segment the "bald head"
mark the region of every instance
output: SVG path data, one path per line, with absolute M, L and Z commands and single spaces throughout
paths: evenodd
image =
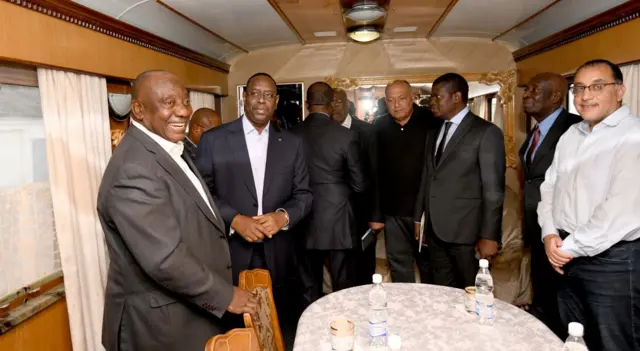
M 526 114 L 535 118 L 539 123 L 556 110 L 562 107 L 568 88 L 568 84 L 565 78 L 558 74 L 549 72 L 545 72 L 535 75 L 527 84 L 523 98 L 523 106 Z
M 331 116 L 333 110 L 332 106 L 334 94 L 333 90 L 330 85 L 324 82 L 316 82 L 311 84 L 307 90 L 307 102 L 309 113 L 318 112 L 325 113 Z
M 194 112 L 189 123 L 189 128 L 188 137 L 194 144 L 198 145 L 202 134 L 208 130 L 216 127 L 222 124 L 221 116 L 214 110 L 209 108 L 200 108 Z
M 166 71 L 155 70 L 145 72 L 139 75 L 133 83 L 131 114 L 133 119 L 140 123 L 148 130 L 167 140 L 175 143 L 184 139 L 188 120 L 192 112 L 188 92 L 181 80 L 175 75 Z
M 402 124 L 407 123 L 413 112 L 413 98 L 411 85 L 406 80 L 397 80 L 388 84 L 385 90 L 385 100 L 387 108 L 390 114 L 398 123 Z

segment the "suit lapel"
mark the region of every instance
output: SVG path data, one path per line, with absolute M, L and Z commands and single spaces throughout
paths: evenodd
M 474 116 L 470 111 L 465 117 L 457 128 L 449 141 L 445 146 L 440 162 L 437 166 L 441 165 L 456 147 L 460 140 L 462 140 L 465 135 L 469 130 L 474 121 L 473 120 Z
M 564 132 L 563 126 L 567 117 L 568 113 L 563 109 L 545 136 L 538 148 L 532 161 L 531 168 L 534 169 L 537 163 L 550 154 L 554 146 L 557 142 Z
M 269 136 L 267 154 L 265 174 L 263 190 L 263 203 L 270 185 L 277 175 L 278 163 L 281 156 L 286 152 L 284 140 L 282 134 L 278 128 L 270 124 L 269 129 Z
M 234 128 L 229 128 L 230 133 L 227 135 L 228 141 L 233 151 L 237 167 L 237 174 L 244 178 L 244 181 L 250 193 L 254 198 L 257 201 L 256 189 L 247 146 L 242 123 L 242 118 L 246 117 L 242 117 L 231 123 L 235 123 Z
M 440 131 L 440 127 L 437 128 L 434 128 L 428 132 L 427 141 L 426 140 L 427 145 L 425 158 L 425 162 L 431 165 L 431 169 L 436 169 L 435 160 L 436 144 L 438 136 Z
M 530 171 L 530 167 L 527 163 L 525 157 L 526 159 L 526 152 L 533 134 L 536 130 L 534 128 L 527 136 L 523 144 L 520 149 L 519 154 L 520 159 L 523 166 L 523 167 L 527 173 Z
M 225 226 L 222 217 L 216 204 L 208 189 L 208 188 L 205 182 L 202 178 L 196 167 L 191 160 L 189 156 L 182 154 L 186 157 L 182 157 L 187 163 L 196 176 L 198 180 L 202 186 L 206 195 L 210 205 L 215 215 L 215 223 L 222 232 L 225 232 Z

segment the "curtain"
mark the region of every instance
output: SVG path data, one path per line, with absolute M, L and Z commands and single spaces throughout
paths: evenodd
M 471 112 L 472 112 L 480 117 L 484 119 L 487 119 L 487 112 L 486 114 L 488 104 L 488 100 L 485 94 L 481 96 L 477 96 L 473 98 L 473 102 L 471 108 Z
M 200 108 L 206 107 L 215 110 L 215 95 L 196 91 L 189 91 L 189 98 L 194 112 Z
M 46 144 L 54 217 L 64 278 L 72 342 L 74 351 L 104 350 L 101 344 L 102 319 L 104 303 L 104 289 L 106 285 L 108 258 L 103 234 L 96 210 L 96 202 L 99 184 L 111 153 L 106 80 L 98 77 L 42 68 L 38 68 L 38 78 L 45 129 Z
M 622 71 L 623 75 L 624 84 L 626 88 L 626 92 L 623 98 L 623 103 L 628 105 L 633 114 L 640 117 L 640 64 L 632 64 L 620 67 Z

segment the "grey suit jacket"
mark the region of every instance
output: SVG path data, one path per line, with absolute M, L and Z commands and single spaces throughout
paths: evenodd
M 221 215 L 210 196 L 209 201 L 215 212 L 215 217 L 187 176 L 164 149 L 140 130 L 132 126 L 115 151 L 108 164 L 99 189 L 97 209 L 107 243 L 110 261 L 105 300 L 103 327 L 103 344 L 108 351 L 121 350 L 203 350 L 207 339 L 225 331 L 220 319 L 230 303 L 233 293 L 230 255 Z M 199 175 L 189 158 L 183 155 L 195 174 Z
M 505 185 L 506 160 L 503 134 L 497 126 L 469 112 L 465 117 L 446 145 L 439 164 L 435 164 L 436 143 L 440 128 L 431 129 L 427 135 L 425 149 L 425 160 L 420 188 L 415 208 L 414 220 L 419 222 L 423 213 L 427 213 L 436 235 L 445 242 L 456 244 L 475 244 L 480 237 L 501 242 L 501 227 Z

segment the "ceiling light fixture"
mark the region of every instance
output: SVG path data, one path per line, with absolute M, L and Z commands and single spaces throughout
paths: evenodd
M 347 10 L 344 15 L 345 17 L 357 22 L 367 22 L 374 21 L 386 14 L 385 9 L 381 7 L 376 4 L 368 3 L 366 1 L 356 4 L 352 8 Z
M 354 27 L 349 29 L 348 36 L 353 40 L 358 42 L 365 43 L 371 42 L 381 37 L 379 30 L 375 27 L 371 26 L 360 26 L 358 27 Z
M 417 30 L 417 26 L 406 26 L 404 27 L 398 27 L 394 28 L 393 32 L 397 33 L 408 32 L 413 32 Z

